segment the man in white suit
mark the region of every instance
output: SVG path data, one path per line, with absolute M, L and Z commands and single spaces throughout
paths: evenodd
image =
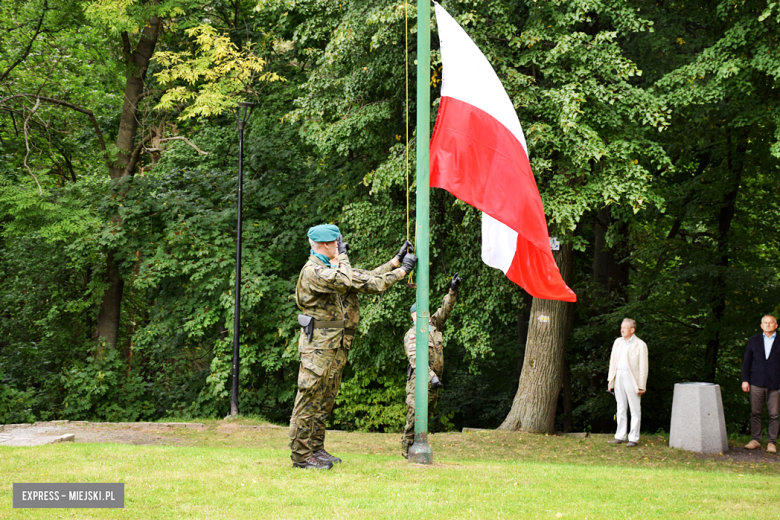
M 619 444 L 628 441 L 626 447 L 635 447 L 639 439 L 641 418 L 641 397 L 646 391 L 646 382 L 648 374 L 648 352 L 646 343 L 635 335 L 636 324 L 634 320 L 626 318 L 621 325 L 621 337 L 616 339 L 613 345 L 610 361 L 608 380 L 608 392 L 614 392 L 617 403 L 617 429 L 614 440 L 608 441 L 613 444 Z M 628 423 L 627 412 L 629 407 L 631 415 L 631 425 L 626 438 Z

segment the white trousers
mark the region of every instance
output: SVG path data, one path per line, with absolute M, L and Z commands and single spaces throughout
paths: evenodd
M 631 419 L 631 426 L 628 435 L 628 441 L 633 442 L 638 442 L 640 436 L 641 408 L 640 401 L 642 397 L 638 395 L 630 372 L 626 370 L 617 370 L 614 388 L 617 405 L 617 411 L 616 415 L 617 423 L 617 430 L 614 438 L 626 441 L 626 436 L 628 424 L 627 412 L 630 407 Z

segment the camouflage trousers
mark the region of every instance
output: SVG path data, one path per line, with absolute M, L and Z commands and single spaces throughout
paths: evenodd
M 415 428 L 415 381 L 416 377 L 413 371 L 410 379 L 407 381 L 406 390 L 407 417 L 403 433 L 401 443 L 402 456 L 408 459 L 408 451 L 414 442 Z M 432 417 L 434 407 L 439 395 L 439 389 L 431 389 L 429 385 L 428 392 L 428 420 Z
M 316 451 L 324 448 L 325 432 L 325 420 L 332 410 L 340 387 L 342 375 L 347 359 L 347 349 L 340 348 L 333 350 L 316 349 L 310 352 L 301 353 L 301 360 L 298 377 L 298 390 L 291 418 L 289 435 L 292 462 L 302 462 Z

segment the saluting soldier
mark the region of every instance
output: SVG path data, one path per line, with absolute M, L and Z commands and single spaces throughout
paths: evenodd
M 442 379 L 444 358 L 443 353 L 443 336 L 441 330 L 444 326 L 454 306 L 462 280 L 456 272 L 452 279 L 449 291 L 445 296 L 442 305 L 430 319 L 429 330 L 428 408 L 429 419 L 439 395 L 439 389 L 443 387 Z M 404 350 L 409 361 L 406 390 L 407 418 L 401 442 L 402 456 L 408 459 L 408 451 L 414 442 L 415 426 L 415 394 L 416 342 L 416 301 L 410 309 L 412 319 L 414 324 L 404 336 Z
M 405 277 L 413 268 L 418 259 L 410 250 L 411 243 L 406 242 L 391 260 L 372 271 L 352 269 L 347 255 L 349 246 L 344 242 L 338 227 L 331 225 L 320 225 L 308 229 L 311 255 L 301 271 L 296 287 L 296 303 L 301 312 L 299 321 L 303 328 L 299 341 L 300 364 L 298 378 L 298 389 L 290 424 L 290 444 L 293 467 L 307 469 L 330 469 L 333 464 L 342 461 L 327 452 L 324 447 L 326 418 L 332 410 L 340 385 L 343 371 L 359 319 L 358 293 L 381 293 Z

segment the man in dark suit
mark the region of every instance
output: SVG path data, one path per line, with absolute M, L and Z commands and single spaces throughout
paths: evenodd
M 780 423 L 778 416 L 780 412 L 780 358 L 780 343 L 774 348 L 778 325 L 775 317 L 771 315 L 765 315 L 762 319 L 761 324 L 762 334 L 751 337 L 748 342 L 745 352 L 742 368 L 742 388 L 744 392 L 749 392 L 751 405 L 751 432 L 753 439 L 744 447 L 749 450 L 760 448 L 762 435 L 761 416 L 765 403 L 769 416 L 767 453 L 777 453 L 776 445 Z

